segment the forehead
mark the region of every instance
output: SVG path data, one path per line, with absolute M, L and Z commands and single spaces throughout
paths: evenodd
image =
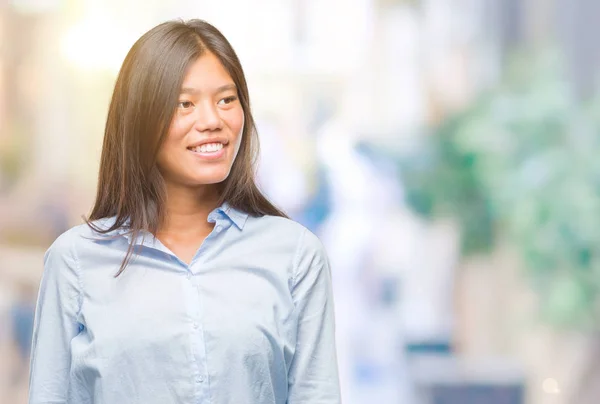
M 184 78 L 182 87 L 193 88 L 208 91 L 212 89 L 216 89 L 224 85 L 234 83 L 233 79 L 218 58 L 213 53 L 207 52 L 201 56 L 190 64 L 187 69 Z

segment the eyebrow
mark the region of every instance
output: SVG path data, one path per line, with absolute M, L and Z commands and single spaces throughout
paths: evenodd
M 232 90 L 236 92 L 237 88 L 235 84 L 227 84 L 217 88 L 216 91 L 217 94 Z M 199 94 L 200 90 L 195 88 L 185 87 L 183 87 L 180 92 L 180 94 L 187 94 L 192 95 Z

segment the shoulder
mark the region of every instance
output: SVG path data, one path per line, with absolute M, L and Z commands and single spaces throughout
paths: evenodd
M 277 249 L 278 246 L 283 247 L 297 258 L 300 255 L 315 253 L 322 254 L 324 251 L 323 245 L 317 236 L 303 225 L 291 219 L 277 216 L 265 215 L 266 216 L 254 217 L 250 216 L 247 221 L 243 230 L 244 236 L 255 244 L 266 246 Z
M 80 237 L 79 236 L 82 230 L 80 226 L 76 226 L 59 235 L 46 251 L 44 257 L 44 268 L 42 280 L 42 290 L 47 283 L 56 284 L 59 289 L 66 288 L 78 289 L 79 283 L 79 264 L 76 251 L 76 246 Z
M 287 218 L 275 216 L 264 216 L 257 218 L 253 218 L 251 222 L 249 219 L 250 228 L 254 227 L 262 232 L 271 234 L 281 240 L 285 240 L 294 244 L 295 256 L 297 260 L 304 256 L 325 256 L 326 254 L 324 246 L 320 239 L 316 235 L 303 225 L 293 220 Z
M 73 247 L 76 242 L 77 241 L 82 230 L 79 225 L 69 229 L 56 238 L 55 240 L 47 250 L 46 253 L 46 259 L 51 256 L 55 256 L 58 255 L 63 256 L 68 255 L 72 255 Z
M 92 226 L 86 223 L 83 223 L 72 227 L 56 238 L 46 252 L 46 259 L 50 255 L 75 258 L 78 250 L 83 244 L 88 243 L 94 240 L 100 239 L 113 236 L 113 231 L 106 234 L 100 233 L 96 230 L 108 229 L 114 222 L 114 218 L 106 218 L 90 222 Z
M 268 229 L 272 231 L 276 231 L 285 232 L 298 235 L 307 229 L 299 223 L 289 218 L 277 216 L 265 215 L 266 216 L 255 217 L 251 216 L 249 217 L 246 225 L 250 228 L 255 228 Z
M 250 233 L 260 232 L 262 234 L 269 234 L 275 237 L 287 240 L 291 240 L 297 243 L 303 243 L 307 242 L 311 245 L 319 244 L 320 242 L 316 235 L 315 235 L 300 223 L 288 218 L 276 216 L 265 215 L 260 217 L 250 217 L 248 220 L 246 226 Z

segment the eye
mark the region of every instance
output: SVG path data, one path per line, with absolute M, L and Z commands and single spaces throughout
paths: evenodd
M 194 105 L 192 102 L 188 101 L 181 101 L 179 102 L 178 103 L 178 108 L 183 109 L 189 109 L 194 107 Z
M 230 104 L 234 102 L 238 99 L 237 96 L 230 96 L 220 100 L 218 103 L 220 105 L 226 105 Z

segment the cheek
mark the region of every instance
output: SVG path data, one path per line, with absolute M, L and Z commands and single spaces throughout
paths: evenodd
M 190 125 L 185 119 L 179 119 L 175 118 L 172 122 L 167 135 L 158 153 L 157 162 L 160 169 L 167 169 L 176 164 L 180 157 L 177 157 L 177 151 L 181 149 L 181 142 L 187 132 L 188 132 Z
M 158 153 L 156 162 L 160 172 L 164 175 L 169 173 L 169 172 L 173 171 L 173 166 L 174 164 L 171 157 L 173 154 L 171 151 L 171 147 L 169 147 L 169 143 L 166 138 L 165 141 L 161 147 Z
M 235 119 L 231 124 L 230 126 L 234 132 L 236 136 L 235 145 L 236 143 L 236 154 L 239 149 L 242 139 L 245 122 L 243 111 L 239 113 L 239 115 L 235 117 Z
M 166 141 L 170 141 L 174 142 L 183 138 L 185 134 L 189 132 L 193 124 L 193 118 L 186 116 L 178 116 L 176 115 L 173 119 L 170 126 Z

